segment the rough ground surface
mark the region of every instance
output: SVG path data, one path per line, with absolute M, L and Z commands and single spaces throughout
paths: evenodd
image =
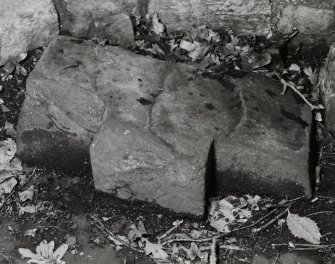
M 150 258 L 126 248 L 116 251 L 115 246 L 109 242 L 108 238 L 96 228 L 94 222 L 90 216 L 106 217 L 104 223 L 112 232 L 121 235 L 127 235 L 130 225 L 134 223 L 139 219 L 143 221 L 151 239 L 167 231 L 177 219 L 157 209 L 136 203 L 131 204 L 94 192 L 93 179 L 84 172 L 80 172 L 76 174 L 56 173 L 49 170 L 38 170 L 28 184 L 37 186 L 35 202 L 43 201 L 44 209 L 34 214 L 18 215 L 18 203 L 14 200 L 8 203 L 2 211 L 0 230 L 1 234 L 0 245 L 1 252 L 0 257 L 1 263 L 26 263 L 26 260 L 22 260 L 18 251 L 19 247 L 28 248 L 33 251 L 42 239 L 49 241 L 54 240 L 57 246 L 67 241 L 66 236 L 76 237 L 76 242 L 72 244 L 63 259 L 68 263 L 90 263 L 94 262 L 99 264 L 112 263 L 125 263 L 149 264 L 154 263 Z M 335 256 L 331 250 L 289 252 L 287 248 L 288 241 L 295 243 L 306 243 L 291 235 L 285 224 L 281 227 L 276 224 L 256 234 L 249 229 L 235 233 L 219 242 L 224 245 L 230 238 L 236 238 L 237 242 L 233 244 L 244 250 L 230 250 L 222 248 L 218 250 L 218 264 L 239 264 L 243 263 L 264 264 L 272 264 L 274 259 L 279 256 L 283 264 L 295 264 L 299 261 L 304 264 L 332 264 Z M 317 222 L 323 234 L 329 234 L 322 238 L 322 243 L 329 244 L 334 243 L 334 236 L 327 232 L 334 232 L 334 208 L 335 200 L 327 199 L 320 199 L 312 204 L 306 200 L 301 200 L 291 208 L 291 212 L 302 215 L 317 214 L 309 216 Z M 210 229 L 206 222 L 194 221 L 184 219 L 184 223 L 174 232 L 179 233 L 184 232 L 188 233 L 193 229 L 202 230 L 203 228 Z M 35 237 L 25 235 L 26 230 L 37 228 Z M 269 210 L 261 210 L 255 218 L 256 219 L 267 214 Z M 282 246 L 272 248 L 272 244 L 282 244 Z M 184 247 L 189 247 L 189 243 L 183 243 Z
M 194 75 L 195 68 L 184 64 L 169 63 L 131 53 L 116 47 L 101 47 L 91 42 L 65 37 L 59 37 L 51 43 L 35 69 L 28 78 L 27 97 L 19 119 L 17 136 L 18 154 L 24 161 L 50 164 L 54 166 L 81 166 L 88 156 L 88 149 L 94 136 L 90 151 L 90 155 L 96 189 L 114 194 L 125 199 L 136 199 L 150 201 L 179 212 L 200 215 L 204 213 L 205 198 L 215 193 L 208 191 L 215 182 L 213 178 L 215 166 L 209 165 L 216 161 L 218 171 L 217 190 L 236 190 L 236 186 L 229 182 L 239 182 L 241 174 L 246 187 L 257 181 L 259 187 L 251 191 L 280 196 L 298 194 L 312 195 L 308 171 L 309 127 L 310 115 L 302 120 L 302 106 L 298 104 L 293 95 L 288 93 L 285 98 L 279 95 L 281 86 L 270 78 L 252 73 L 236 79 L 228 77 L 221 82 Z M 273 166 L 266 166 L 270 161 Z

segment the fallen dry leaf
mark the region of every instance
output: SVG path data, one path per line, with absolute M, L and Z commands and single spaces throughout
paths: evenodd
M 20 201 L 24 202 L 24 201 L 28 200 L 32 200 L 34 195 L 34 187 L 32 184 L 28 189 L 22 192 L 18 193 Z
M 144 248 L 146 255 L 153 255 L 151 256 L 155 259 L 167 260 L 168 256 L 168 254 L 162 249 L 162 245 L 160 244 L 151 243 L 150 241 L 146 239 L 142 239 L 144 242 L 145 240 L 145 248 Z
M 320 240 L 321 236 L 320 231 L 315 221 L 307 217 L 302 217 L 296 214 L 291 214 L 289 211 L 288 214 L 286 221 L 289 229 L 294 236 L 305 240 L 310 243 L 315 244 L 320 244 Z
M 11 192 L 15 186 L 16 186 L 18 182 L 17 181 L 14 177 L 13 177 L 9 179 L 4 181 L 0 184 L 0 197 L 2 194 L 6 194 L 11 193 Z
M 39 210 L 42 209 L 42 202 L 40 202 L 36 205 L 29 205 L 21 207 L 21 205 L 19 211 L 19 215 L 23 215 L 25 213 L 35 213 Z
M 24 232 L 24 236 L 28 236 L 35 237 L 37 230 L 37 228 L 32 228 L 34 229 L 29 229 Z
M 151 31 L 158 35 L 162 35 L 163 31 L 164 33 L 165 26 L 161 23 L 159 22 L 159 18 L 157 14 L 158 13 L 154 13 L 152 18 Z

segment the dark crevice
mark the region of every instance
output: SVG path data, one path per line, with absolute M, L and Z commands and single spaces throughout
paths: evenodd
M 215 148 L 215 144 L 214 140 L 213 140 L 210 146 L 209 152 L 207 158 L 206 166 L 205 179 L 205 210 L 204 215 L 207 220 L 210 204 L 210 198 L 216 196 L 216 165 Z
M 319 157 L 318 153 L 320 150 L 320 145 L 317 139 L 317 125 L 315 119 L 315 112 L 312 113 L 312 118 L 309 139 L 309 151 L 308 164 L 308 168 L 311 185 L 312 194 L 314 194 L 317 186 L 317 181 L 315 172 L 316 168 L 317 167 L 319 162 L 318 157 Z
M 58 23 L 60 35 L 67 35 L 67 36 L 71 35 L 70 32 L 70 28 L 73 21 L 73 18 L 71 13 L 66 9 L 66 5 L 65 1 L 61 0 L 53 0 L 54 6 L 56 10 L 58 18 Z

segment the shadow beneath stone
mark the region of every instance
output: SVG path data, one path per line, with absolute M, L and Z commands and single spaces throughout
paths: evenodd
M 205 218 L 207 218 L 209 212 L 210 204 L 210 198 L 216 196 L 216 168 L 215 147 L 215 143 L 216 142 L 212 141 L 209 151 L 207 159 L 205 177 Z

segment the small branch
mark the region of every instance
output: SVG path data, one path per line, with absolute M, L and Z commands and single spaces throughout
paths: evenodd
M 99 230 L 109 237 L 109 236 L 113 238 L 113 239 L 117 241 L 121 244 L 135 251 L 142 253 L 144 253 L 144 251 L 133 246 L 132 246 L 126 242 L 121 239 L 105 227 L 103 223 L 95 216 L 91 216 L 93 215 L 89 216 L 96 222 L 95 225 Z
M 288 200 L 284 203 L 286 204 L 290 204 L 291 205 L 296 202 L 306 197 L 304 196 L 299 196 L 301 197 L 294 198 L 290 200 Z
M 324 245 L 306 244 L 302 244 L 296 243 L 298 244 L 293 244 L 294 246 L 293 248 L 288 244 L 282 243 L 284 244 L 272 244 L 272 247 L 277 247 L 286 246 L 291 248 L 294 250 L 300 250 L 307 249 L 312 250 L 327 249 L 331 249 L 335 248 L 335 244 Z
M 198 239 L 173 239 L 165 241 L 162 244 L 163 247 L 164 245 L 176 242 L 190 242 L 201 243 L 213 241 L 212 240 L 213 237 L 211 237 L 210 238 Z M 218 236 L 213 236 L 216 238 L 220 237 Z M 225 235 L 227 235 L 226 233 Z
M 258 224 L 272 214 L 278 210 L 276 209 L 274 209 L 269 213 L 252 224 L 243 227 L 237 228 L 227 233 L 220 234 L 216 233 L 213 234 L 215 234 L 213 237 L 201 239 L 171 239 L 163 242 L 162 244 L 164 247 L 164 245 L 176 242 L 188 242 L 203 243 L 212 241 L 213 238 L 220 239 L 224 237 L 228 236 L 235 232 L 244 230 L 252 227 Z
M 217 240 L 214 236 L 212 239 L 211 250 L 210 259 L 209 263 L 211 264 L 215 264 L 217 263 L 216 250 L 216 246 Z
M 219 248 L 221 248 L 229 250 L 244 251 L 244 249 L 240 247 L 232 245 L 220 245 Z
M 252 231 L 253 233 L 257 233 L 265 229 L 277 221 L 283 216 L 288 213 L 289 209 L 289 207 L 286 209 L 281 213 L 267 223 L 262 226 L 258 228 L 254 228 Z
M 323 199 L 335 200 L 335 197 L 323 196 L 317 196 L 318 198 Z M 335 165 L 335 164 L 334 163 L 334 165 Z
M 291 88 L 307 105 L 312 109 L 310 110 L 316 110 L 321 108 L 318 106 L 316 106 L 310 103 L 302 93 L 297 89 L 295 84 L 293 82 L 289 81 L 289 82 L 283 79 L 278 73 L 275 72 L 270 74 L 273 75 L 277 77 L 282 84 L 283 86 L 283 92 L 282 90 L 281 94 L 284 95 L 287 89 L 287 87 Z
M 183 222 L 182 220 L 180 221 L 179 221 L 172 227 L 164 233 L 158 237 L 158 241 L 160 241 L 165 238 L 172 232 L 180 226 Z
M 288 82 L 281 78 L 280 81 L 283 85 L 284 86 L 282 94 L 283 96 L 287 88 L 285 87 L 289 87 L 306 103 L 311 109 L 312 110 L 319 109 L 319 107 L 314 105 L 309 102 L 306 98 L 296 87 L 292 82 Z
M 26 181 L 23 185 L 23 186 L 27 185 L 27 183 L 31 180 L 34 175 L 35 177 L 35 173 L 37 168 L 36 166 L 31 173 Z
M 11 192 L 6 198 L 0 207 L 0 212 L 6 203 L 11 197 L 11 195 L 12 197 L 15 191 L 15 188 L 13 188 Z
M 334 212 L 332 211 L 319 211 L 321 212 L 317 212 L 306 215 L 306 217 L 308 217 L 319 214 L 331 214 Z

